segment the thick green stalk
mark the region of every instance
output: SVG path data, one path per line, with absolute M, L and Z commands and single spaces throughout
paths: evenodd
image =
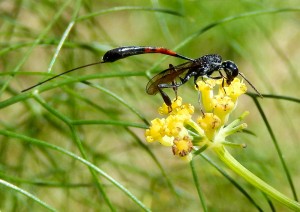
M 272 187 L 259 178 L 243 166 L 234 158 L 232 156 L 224 147 L 225 146 L 217 145 L 216 147 L 212 148 L 214 151 L 224 163 L 228 166 L 235 172 L 242 177 L 251 184 L 266 194 L 279 202 L 296 211 L 300 211 L 300 203 L 293 200 L 289 198 Z

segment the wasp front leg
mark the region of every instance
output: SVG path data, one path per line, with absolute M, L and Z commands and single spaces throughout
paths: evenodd
M 209 78 L 217 80 L 218 79 L 222 79 L 222 87 L 224 91 L 225 95 L 226 93 L 226 92 L 224 88 L 225 84 L 224 85 L 225 79 L 228 79 L 221 73 L 223 72 L 219 71 L 220 76 L 213 77 L 209 76 Z

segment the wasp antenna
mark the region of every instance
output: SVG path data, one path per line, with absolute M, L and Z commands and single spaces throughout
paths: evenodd
M 25 92 L 34 88 L 45 83 L 61 76 L 76 70 L 91 66 L 96 65 L 102 63 L 104 63 L 104 61 L 100 61 L 102 62 L 97 62 L 85 65 L 75 68 L 72 69 L 59 74 L 52 77 L 36 84 L 21 91 L 21 92 Z
M 247 81 L 247 82 L 256 92 L 261 98 L 263 98 L 262 94 L 256 89 L 252 83 L 248 80 L 247 79 L 244 74 L 243 75 L 240 71 L 239 74 L 243 79 Z

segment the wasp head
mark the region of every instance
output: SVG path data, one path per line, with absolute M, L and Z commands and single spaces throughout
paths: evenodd
M 226 79 L 227 77 L 226 81 L 229 86 L 233 80 L 239 73 L 238 67 L 237 66 L 234 62 L 230 61 L 224 61 L 221 66 L 225 72 L 226 74 Z

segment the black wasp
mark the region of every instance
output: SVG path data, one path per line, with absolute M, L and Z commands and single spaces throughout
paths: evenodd
M 60 76 L 73 71 L 90 66 L 102 63 L 113 62 L 130 56 L 151 53 L 158 53 L 180 58 L 183 59 L 188 60 L 188 62 L 175 66 L 170 64 L 168 69 L 161 72 L 152 78 L 148 83 L 146 87 L 146 92 L 150 95 L 154 95 L 159 92 L 167 106 L 171 109 L 171 101 L 169 97 L 162 89 L 167 88 L 173 88 L 177 97 L 177 88 L 187 82 L 192 77 L 194 77 L 194 83 L 196 86 L 196 82 L 199 77 L 206 77 L 215 79 L 219 79 L 223 78 L 226 82 L 229 85 L 238 74 L 242 76 L 252 87 L 260 97 L 261 95 L 249 81 L 245 78 L 243 74 L 239 72 L 237 65 L 233 62 L 228 60 L 223 62 L 220 55 L 214 54 L 208 54 L 196 59 L 192 59 L 181 55 L 171 50 L 161 47 L 130 46 L 125 47 L 121 47 L 110 50 L 105 53 L 101 62 L 93 63 L 75 68 L 54 76 L 22 91 L 22 93 Z M 215 72 L 219 72 L 220 76 L 210 76 Z M 226 76 L 222 75 L 222 70 L 225 72 Z M 179 78 L 178 82 L 175 81 Z

